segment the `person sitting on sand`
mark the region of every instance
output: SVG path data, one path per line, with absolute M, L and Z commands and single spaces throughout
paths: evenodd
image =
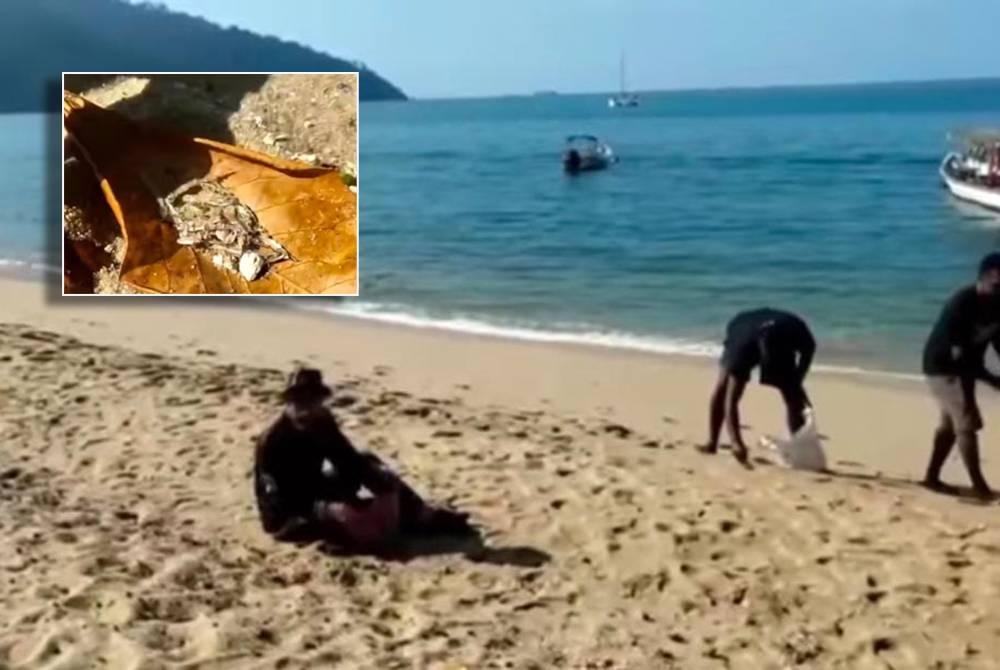
M 928 488 L 944 492 L 954 492 L 953 488 L 943 484 L 940 479 L 941 470 L 956 442 L 976 494 L 988 498 L 994 496 L 981 471 L 977 433 L 983 428 L 983 422 L 976 398 L 976 382 L 982 380 L 1000 391 L 1000 377 L 988 371 L 985 362 L 987 349 L 990 344 L 1000 353 L 1000 253 L 994 252 L 981 259 L 977 283 L 958 290 L 946 303 L 926 343 L 923 356 L 923 371 L 930 389 L 941 411 L 940 422 L 934 436 L 932 453 L 923 483 Z
M 281 539 L 302 533 L 328 539 L 354 550 L 382 547 L 402 533 L 445 532 L 465 533 L 470 530 L 466 515 L 429 506 L 373 454 L 358 452 L 342 432 L 334 416 L 324 403 L 332 394 L 317 369 L 302 368 L 293 373 L 282 396 L 285 404 L 282 414 L 258 440 L 255 452 L 254 482 L 258 509 L 264 531 Z
M 810 404 L 803 383 L 812 361 L 816 347 L 815 341 L 806 323 L 796 315 L 775 309 L 763 308 L 738 314 L 728 323 L 721 363 L 721 372 L 710 402 L 709 438 L 707 444 L 697 447 L 701 452 L 711 454 L 717 451 L 720 433 L 724 419 L 728 419 L 728 430 L 732 443 L 732 454 L 743 464 L 748 463 L 748 451 L 742 437 L 739 414 L 739 404 L 753 369 L 760 366 L 760 384 L 777 388 L 782 394 L 787 410 L 787 423 L 793 434 L 805 424 L 804 411 Z

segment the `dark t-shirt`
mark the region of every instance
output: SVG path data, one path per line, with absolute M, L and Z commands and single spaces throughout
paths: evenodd
M 292 517 L 311 518 L 316 501 L 352 500 L 362 485 L 374 492 L 381 492 L 380 479 L 368 460 L 354 448 L 340 430 L 332 414 L 326 413 L 310 422 L 308 426 L 298 427 L 284 414 L 259 438 L 255 453 L 254 481 L 258 508 L 265 531 L 275 533 Z M 323 473 L 324 460 L 333 465 L 333 473 Z
M 978 295 L 973 285 L 957 291 L 946 303 L 926 342 L 923 355 L 923 374 L 934 376 L 976 376 L 983 368 L 987 348 L 991 342 L 1000 352 L 1000 309 L 988 307 Z
M 748 380 L 754 367 L 761 366 L 761 383 L 781 383 L 792 380 L 798 368 L 799 356 L 812 356 L 815 350 L 815 341 L 806 323 L 796 315 L 776 309 L 765 308 L 740 313 L 727 324 L 722 365 L 731 374 L 739 379 Z

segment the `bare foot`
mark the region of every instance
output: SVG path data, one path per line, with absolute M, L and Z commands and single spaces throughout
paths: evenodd
M 973 487 L 973 495 L 978 499 L 985 501 L 993 501 L 997 499 L 997 494 L 993 490 L 988 487 Z
M 717 453 L 717 446 L 711 445 L 696 445 L 694 448 L 699 452 L 703 454 L 710 455 Z
M 750 468 L 749 455 L 747 448 L 744 446 L 734 446 L 730 448 L 735 459 L 742 465 L 747 468 Z
M 957 487 L 947 484 L 936 479 L 925 479 L 919 483 L 923 487 L 931 491 L 948 495 L 957 495 L 960 491 Z

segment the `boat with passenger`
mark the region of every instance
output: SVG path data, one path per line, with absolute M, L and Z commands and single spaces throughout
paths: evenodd
M 1000 130 L 996 131 L 982 131 L 961 135 L 962 148 L 948 153 L 940 166 L 939 171 L 943 183 L 953 196 L 961 200 L 973 203 L 1000 212 Z

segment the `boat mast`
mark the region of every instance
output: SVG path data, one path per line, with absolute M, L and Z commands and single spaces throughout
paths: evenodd
M 620 93 L 623 97 L 626 93 L 625 72 L 625 55 L 624 50 L 620 56 Z

